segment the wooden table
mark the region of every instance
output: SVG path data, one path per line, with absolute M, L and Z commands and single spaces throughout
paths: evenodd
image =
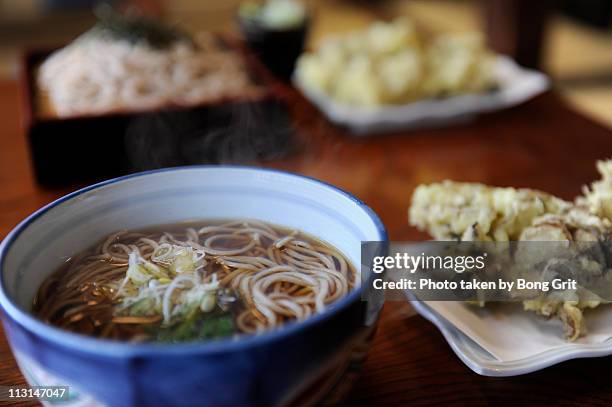
M 596 178 L 595 160 L 612 156 L 612 132 L 571 111 L 555 93 L 548 93 L 520 107 L 484 117 L 474 123 L 460 127 L 365 138 L 351 137 L 328 123 L 298 95 L 289 95 L 303 147 L 299 154 L 269 165 L 310 175 L 335 184 L 359 196 L 380 215 L 393 240 L 412 240 L 426 237 L 407 225 L 407 210 L 411 193 L 417 184 L 450 178 L 463 181 L 478 181 L 496 185 L 538 188 L 569 199 L 579 193 L 582 185 Z M 434 326 L 412 312 L 408 303 L 387 303 L 373 348 L 348 404 L 352 406 L 479 405 L 555 405 L 612 406 L 612 358 L 570 361 L 540 372 L 513 378 L 486 378 L 473 373 L 455 356 Z M 68 191 L 40 189 L 33 183 L 26 143 L 18 120 L 19 112 L 18 89 L 14 83 L 0 83 L 0 235 L 4 236 L 18 221 L 37 208 Z M 0 385 L 23 385 L 24 381 L 3 338 L 0 334 Z

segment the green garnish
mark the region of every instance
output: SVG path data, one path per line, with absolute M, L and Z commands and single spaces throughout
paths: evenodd
M 236 331 L 234 326 L 233 317 L 228 313 L 204 314 L 205 313 L 196 312 L 181 322 L 168 327 L 159 328 L 156 333 L 156 340 L 162 342 L 172 342 L 170 343 L 222 338 L 230 336 Z
M 200 338 L 205 339 L 209 339 L 226 337 L 231 335 L 235 330 L 233 319 L 230 315 L 224 315 L 214 318 L 210 318 L 201 326 L 200 331 Z
M 85 34 L 87 35 L 126 41 L 132 44 L 143 43 L 154 49 L 165 49 L 177 42 L 184 41 L 194 45 L 192 38 L 184 32 L 174 27 L 169 27 L 150 17 L 134 14 L 120 14 L 107 7 L 103 7 L 96 10 L 96 15 L 99 21 Z
M 154 299 L 150 298 L 144 298 L 137 301 L 128 308 L 127 315 L 143 317 L 144 316 L 152 316 L 157 314 L 157 310 L 155 308 L 155 303 Z

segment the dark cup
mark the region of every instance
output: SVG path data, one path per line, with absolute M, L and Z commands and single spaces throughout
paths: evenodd
M 238 21 L 242 34 L 248 46 L 251 50 L 273 74 L 284 81 L 289 81 L 293 72 L 297 58 L 299 57 L 303 50 L 309 27 L 309 19 L 307 18 L 298 26 L 286 29 L 274 29 L 267 27 L 260 22 L 254 19 L 243 18 L 239 16 Z

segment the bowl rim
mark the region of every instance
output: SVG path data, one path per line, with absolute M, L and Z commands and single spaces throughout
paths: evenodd
M 378 241 L 387 242 L 388 238 L 386 228 L 377 214 L 368 206 L 355 196 L 332 184 L 312 177 L 282 170 L 243 165 L 194 165 L 158 169 L 131 174 L 102 181 L 62 196 L 32 213 L 11 230 L 0 244 L 0 310 L 5 318 L 9 318 L 16 324 L 37 336 L 41 336 L 59 346 L 87 353 L 112 357 L 127 357 L 159 355 L 177 355 L 195 353 L 215 353 L 235 351 L 270 343 L 300 332 L 320 322 L 328 319 L 362 296 L 363 284 L 344 297 L 333 303 L 322 313 L 314 315 L 301 322 L 291 323 L 276 329 L 257 335 L 250 335 L 236 339 L 225 338 L 209 341 L 166 344 L 154 343 L 133 343 L 97 338 L 67 331 L 44 322 L 15 304 L 9 297 L 4 286 L 4 265 L 6 256 L 15 240 L 34 222 L 52 209 L 87 192 L 114 184 L 137 178 L 145 177 L 159 173 L 213 169 L 225 169 L 261 172 L 289 177 L 313 183 L 320 187 L 327 188 L 349 200 L 365 213 L 374 224 L 378 235 Z

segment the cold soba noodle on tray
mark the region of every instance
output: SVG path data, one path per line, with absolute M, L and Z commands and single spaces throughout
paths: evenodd
M 227 222 L 203 222 L 163 226 L 135 231 L 122 231 L 112 234 L 93 247 L 71 258 L 41 285 L 33 308 L 39 317 L 52 324 L 71 331 L 98 337 L 122 340 L 176 342 L 211 339 L 245 333 L 256 333 L 277 327 L 291 321 L 300 321 L 324 310 L 327 305 L 347 294 L 358 283 L 354 268 L 338 250 L 299 231 L 290 230 L 253 220 L 239 220 Z

